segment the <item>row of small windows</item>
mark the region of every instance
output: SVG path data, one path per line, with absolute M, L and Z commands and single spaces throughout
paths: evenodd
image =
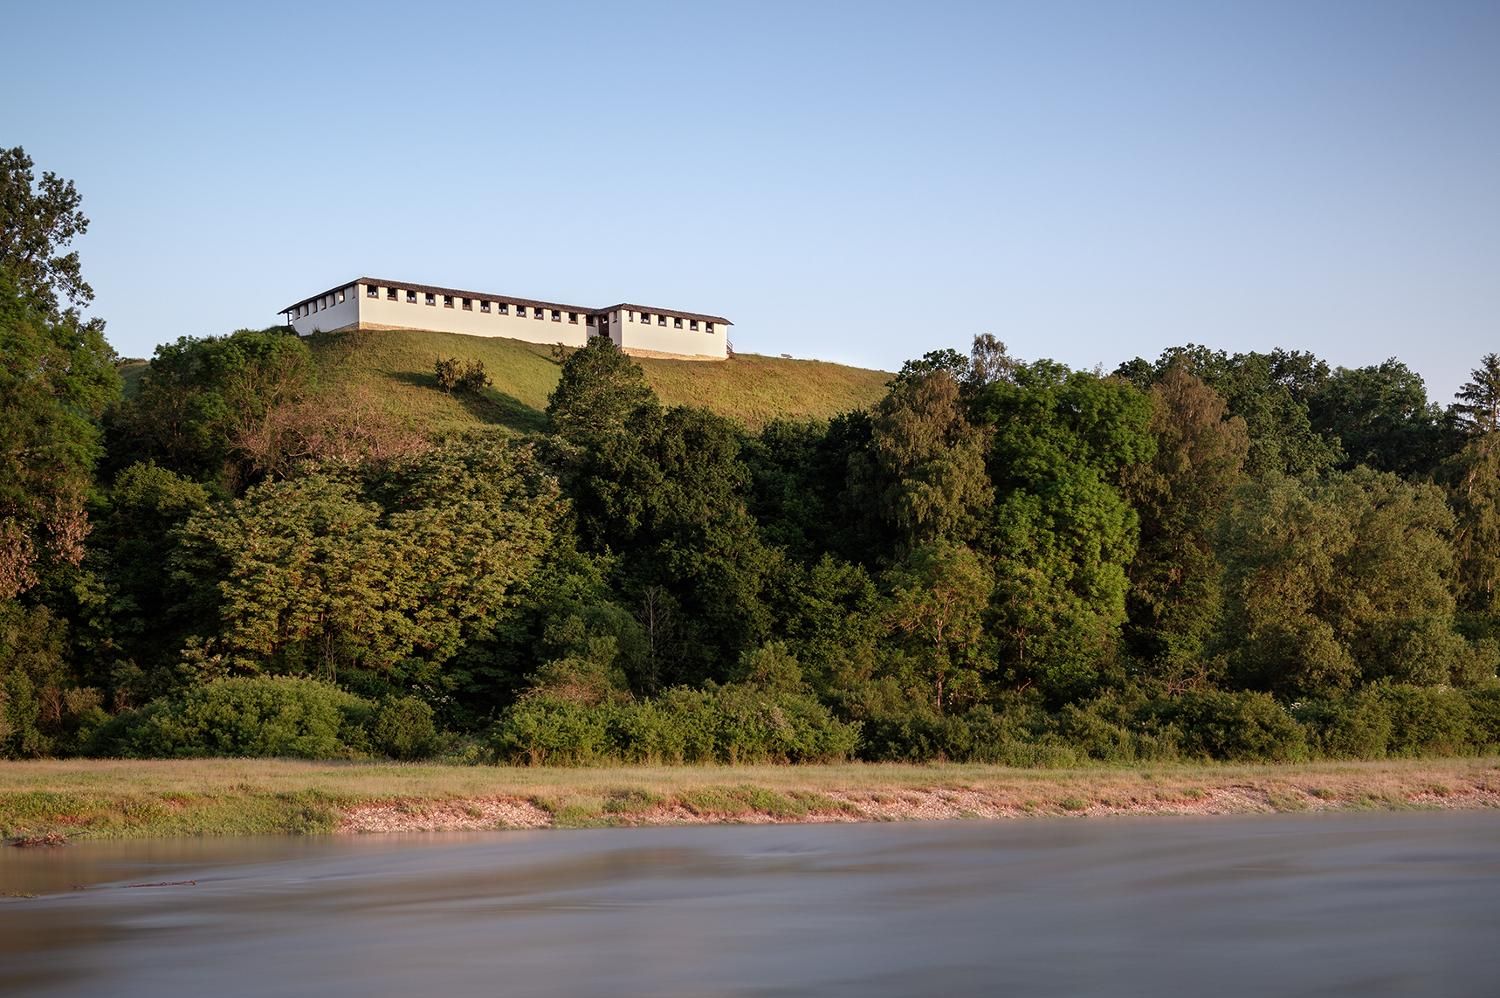
M 353 286 L 326 294 L 312 301 L 299 306 L 295 311 L 296 318 L 302 318 L 319 311 L 322 311 L 342 303 L 346 300 L 346 296 L 354 293 Z
M 422 301 L 428 306 L 436 307 L 440 296 L 442 307 L 473 311 L 477 300 L 479 312 L 509 315 L 513 306 L 517 317 L 526 317 L 528 306 L 499 301 L 423 292 Z M 666 327 L 670 317 L 673 328 L 682 329 L 686 320 L 690 331 L 699 331 L 699 320 L 642 311 L 626 310 L 627 321 L 651 324 L 654 319 L 658 326 Z M 352 286 L 322 296 L 296 308 L 296 318 L 301 318 L 345 302 L 347 297 L 356 293 Z M 418 304 L 420 292 L 394 287 L 385 287 L 385 300 L 392 301 L 404 300 L 410 304 Z M 531 316 L 537 320 L 544 320 L 550 311 L 551 321 L 562 322 L 564 310 L 530 306 Z M 380 286 L 366 285 L 366 296 L 371 299 L 378 299 L 382 296 Z M 567 321 L 575 325 L 579 320 L 579 312 L 566 311 Z M 706 321 L 701 325 L 708 334 L 715 333 L 715 323 Z M 594 316 L 588 316 L 585 321 L 590 325 L 594 324 Z M 608 324 L 609 318 L 605 315 L 603 323 Z
M 667 326 L 669 316 L 662 313 L 639 312 L 626 310 L 627 321 L 639 321 L 645 324 L 651 324 L 654 315 L 655 321 L 658 326 Z M 682 317 L 670 316 L 674 328 L 682 330 L 685 321 Z M 699 331 L 699 320 L 693 319 L 687 319 L 689 331 Z M 715 323 L 704 321 L 703 326 L 705 332 L 712 334 L 715 330 Z
M 421 300 L 428 306 L 437 307 L 440 297 L 442 307 L 473 311 L 477 302 L 479 312 L 509 315 L 513 306 L 516 317 L 523 317 L 527 315 L 528 306 L 500 301 L 494 302 L 488 300 L 424 292 Z M 532 306 L 531 311 L 533 319 L 542 320 L 550 313 L 551 320 L 561 322 L 565 311 Z M 401 301 L 404 292 L 396 287 L 386 287 L 385 298 L 389 301 Z M 418 292 L 408 289 L 404 293 L 404 301 L 416 305 L 419 301 Z M 367 298 L 376 299 L 380 298 L 380 287 L 369 284 L 366 291 Z M 567 322 L 575 324 L 579 321 L 579 313 L 575 311 L 566 311 Z

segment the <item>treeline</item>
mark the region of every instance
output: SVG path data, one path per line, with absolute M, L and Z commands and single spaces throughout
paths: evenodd
M 544 435 L 432 438 L 375 399 L 329 385 L 304 342 L 275 328 L 163 345 L 129 399 L 123 398 L 101 327 L 77 316 L 88 289 L 58 248 L 85 225 L 69 183 L 34 184 L 23 152 L 10 151 L 5 177 L 36 209 L 7 219 L 0 254 L 0 751 L 5 754 L 392 756 L 549 763 L 959 759 L 1027 765 L 1193 758 L 1274 760 L 1472 752 L 1500 747 L 1500 356 L 1488 354 L 1449 407 L 1431 403 L 1420 378 L 1398 361 L 1346 370 L 1299 352 L 1233 354 L 1189 345 L 1100 374 L 1011 357 L 993 337 L 906 363 L 879 405 L 825 422 L 776 422 L 757 433 L 700 408 L 662 406 L 630 359 L 601 339 L 564 358 Z

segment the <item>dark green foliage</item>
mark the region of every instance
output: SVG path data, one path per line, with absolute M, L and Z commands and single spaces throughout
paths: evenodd
M 1500 429 L 1500 354 L 1491 352 L 1482 358 L 1481 365 L 1472 372 L 1472 379 L 1461 387 L 1451 409 L 1461 427 L 1470 434 L 1482 434 L 1493 433 Z
M 438 668 L 475 637 L 486 634 L 549 544 L 557 514 L 555 482 L 537 468 L 528 447 L 472 440 L 403 463 L 363 485 L 337 475 L 318 475 L 257 486 L 241 498 L 201 511 L 185 524 L 176 565 L 182 576 L 216 580 L 215 589 L 204 593 L 199 613 L 207 628 L 187 657 L 205 675 L 226 670 L 280 672 L 360 680 L 374 693 L 382 681 L 404 688 L 443 685 Z
M 135 396 L 121 404 L 109 418 L 109 446 L 116 467 L 131 461 L 152 461 L 182 475 L 236 492 L 261 477 L 265 469 L 254 460 L 255 438 L 273 411 L 305 401 L 316 388 L 316 371 L 306 343 L 280 326 L 261 331 L 241 330 L 225 337 L 185 338 L 159 346 Z
M 1300 760 L 1308 756 L 1304 730 L 1276 700 L 1264 693 L 1202 690 L 1189 692 L 1155 704 L 1155 714 L 1180 732 L 1182 752 L 1186 755 L 1222 760 L 1280 762 Z
M 194 621 L 183 611 L 200 579 L 176 579 L 169 569 L 178 549 L 178 531 L 191 517 L 209 507 L 210 495 L 205 486 L 152 464 L 134 464 L 122 471 L 101 497 L 94 515 L 95 528 L 91 538 L 90 565 L 102 580 L 105 600 L 93 625 L 101 630 L 97 667 L 106 677 L 116 706 L 137 706 L 172 690 L 182 678 L 176 668 L 178 655 Z
M 501 760 L 539 765 L 576 765 L 623 762 L 739 764 L 836 761 L 851 756 L 859 743 L 858 726 L 838 722 L 816 699 L 802 692 L 761 688 L 751 684 L 709 685 L 701 689 L 673 688 L 653 701 L 586 703 L 544 695 L 525 697 L 506 713 L 492 739 Z
M 66 624 L 43 606 L 24 608 L 10 601 L 0 601 L 0 758 L 29 757 L 71 752 L 90 737 L 91 730 L 106 721 L 98 690 L 77 686 L 67 658 Z
M 77 565 L 82 559 L 88 529 L 86 501 L 100 447 L 98 416 L 119 391 L 113 352 L 105 342 L 99 324 L 80 324 L 73 315 L 53 315 L 25 296 L 4 264 L 7 252 L 0 239 L 0 600 L 7 600 L 35 586 L 42 574 L 57 566 Z M 0 151 L 0 164 L 20 150 Z
M 373 705 L 330 684 L 310 679 L 289 677 L 241 677 L 221 679 L 185 689 L 175 697 L 150 704 L 131 737 L 132 754 L 147 756 L 220 756 L 335 758 L 356 756 L 364 739 L 362 727 Z
M 1273 475 L 1240 489 L 1228 514 L 1220 543 L 1226 566 L 1228 612 L 1223 640 L 1237 677 L 1244 685 L 1291 694 L 1318 695 L 1381 679 L 1426 683 L 1469 681 L 1471 652 L 1455 631 L 1455 603 L 1450 586 L 1452 516 L 1435 487 L 1409 485 L 1392 475 L 1360 470 L 1314 486 Z
M 560 381 L 548 399 L 547 416 L 555 433 L 570 441 L 582 441 L 618 431 L 639 409 L 656 407 L 658 403 L 641 370 L 607 336 L 589 337 L 585 347 L 572 353 L 563 363 Z
M 76 316 L 89 293 L 65 244 L 85 226 L 72 185 L 47 175 L 38 186 L 22 151 L 0 157 L 0 756 L 94 753 L 423 757 L 484 734 L 504 761 L 714 763 L 945 759 L 1033 766 L 1199 758 L 1258 761 L 1475 751 L 1500 742 L 1500 426 L 1500 360 L 1489 354 L 1446 413 L 1401 362 L 1344 370 L 1297 351 L 1232 354 L 1190 346 L 1120 366 L 1116 378 L 1012 359 L 992 336 L 907 363 L 877 406 L 822 422 L 771 422 L 758 434 L 702 408 L 661 406 L 639 367 L 604 337 L 565 352 L 544 435 L 521 441 L 482 433 L 443 442 L 342 383 L 323 390 L 307 345 L 278 328 L 162 345 L 130 400 L 108 408 L 118 384 L 100 326 Z M 442 359 L 432 372 L 475 412 L 495 404 L 482 363 Z M 703 383 L 722 384 L 741 368 L 722 364 Z M 379 333 L 339 340 L 372 351 Z
M 1458 755 L 1471 751 L 1476 740 L 1472 728 L 1472 713 L 1468 698 L 1459 690 L 1406 685 L 1392 685 L 1379 688 L 1374 696 L 1390 716 L 1391 738 L 1388 748 L 1389 754 L 1401 756 L 1438 755 Z
M 77 251 L 61 252 L 74 238 L 87 232 L 89 221 L 80 210 L 81 198 L 73 183 L 47 170 L 37 183 L 31 159 L 20 146 L 10 149 L 0 149 L 0 272 L 7 273 L 21 294 L 48 315 L 61 318 L 65 313 L 62 303 L 68 302 L 68 311 L 88 305 L 93 300 L 93 290 L 83 279 Z
M 1119 488 L 1126 468 L 1151 460 L 1157 443 L 1148 430 L 1153 406 L 1145 395 L 1125 381 L 1072 372 L 1050 361 L 1015 367 L 1010 378 L 991 383 L 977 395 L 978 419 L 994 428 L 989 466 L 997 497 L 978 547 L 991 556 L 995 581 L 992 633 L 999 644 L 999 663 L 1015 684 L 1036 683 L 1057 702 L 1091 693 L 1097 685 L 1125 622 L 1126 568 L 1135 555 L 1139 520 Z
M 634 412 L 622 432 L 597 438 L 582 455 L 572 491 L 585 549 L 614 552 L 622 559 L 614 582 L 645 632 L 652 672 L 665 686 L 724 678 L 725 666 L 766 639 L 771 629 L 768 588 L 783 559 L 762 541 L 746 505 L 747 475 L 739 459 L 740 435 L 735 426 L 703 409 L 645 407 Z
M 1222 566 L 1214 546 L 1214 532 L 1234 486 L 1240 482 L 1249 442 L 1243 419 L 1229 416 L 1223 398 L 1179 364 L 1168 368 L 1150 389 L 1153 411 L 1150 428 L 1157 445 L 1152 461 L 1128 466 L 1124 473 L 1124 493 L 1134 504 L 1141 521 L 1140 545 L 1129 569 L 1127 645 L 1145 672 L 1179 682 L 1202 670 L 1204 653 L 1222 614 Z
M 1251 439 L 1245 469 L 1254 478 L 1274 471 L 1293 476 L 1323 471 L 1342 458 L 1337 442 L 1330 442 L 1313 428 L 1309 414 L 1309 400 L 1321 389 L 1328 376 L 1327 365 L 1310 354 L 1277 350 L 1267 353 L 1230 354 L 1195 345 L 1167 350 L 1154 364 L 1138 360 L 1123 365 L 1116 371 L 1146 389 L 1169 369 L 1178 364 L 1218 392 L 1226 400 L 1230 414 L 1244 419 Z
M 434 364 L 434 375 L 439 388 L 448 393 L 468 395 L 477 395 L 493 383 L 487 374 L 482 360 L 461 361 L 456 358 L 439 358 Z
M 376 751 L 397 760 L 413 760 L 429 757 L 436 748 L 438 736 L 432 708 L 417 697 L 407 696 L 386 700 L 376 709 L 369 726 L 370 743 Z
M 1393 357 L 1377 366 L 1354 369 L 1339 368 L 1330 373 L 1308 400 L 1311 425 L 1332 445 L 1340 447 L 1344 456 L 1341 466 L 1348 470 L 1360 465 L 1410 476 L 1430 471 L 1451 449 L 1451 433 L 1439 407 L 1430 403 L 1421 377 Z

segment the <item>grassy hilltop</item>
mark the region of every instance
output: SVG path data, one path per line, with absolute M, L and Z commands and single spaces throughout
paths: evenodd
M 559 379 L 560 361 L 553 356 L 554 347 L 507 339 L 410 330 L 316 334 L 307 340 L 327 382 L 337 389 L 369 391 L 393 412 L 432 432 L 454 432 L 491 424 L 525 432 L 543 429 L 547 397 Z M 883 396 L 889 373 L 812 360 L 793 360 L 741 354 L 724 363 L 641 358 L 637 360 L 664 405 L 700 405 L 756 429 L 777 416 L 827 418 L 843 411 L 867 407 Z M 439 356 L 481 360 L 494 384 L 477 400 L 450 396 L 437 389 L 432 367 Z

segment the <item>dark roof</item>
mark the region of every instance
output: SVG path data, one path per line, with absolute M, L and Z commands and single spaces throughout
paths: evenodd
M 733 325 L 731 321 L 724 317 L 684 311 L 675 309 L 655 307 L 629 303 L 621 303 L 604 308 L 591 310 L 596 315 L 617 310 L 631 310 L 648 313 L 655 315 L 659 314 L 727 325 Z
M 367 277 L 359 277 L 297 301 L 278 312 L 289 313 L 326 295 L 357 285 L 376 285 L 382 287 L 393 287 L 425 294 L 444 295 L 500 302 L 534 308 L 555 309 L 597 315 L 620 309 L 628 309 L 729 325 L 733 324 L 726 318 L 671 309 L 659 308 L 623 303 L 599 309 L 579 305 L 544 301 L 486 292 L 482 292 Z

